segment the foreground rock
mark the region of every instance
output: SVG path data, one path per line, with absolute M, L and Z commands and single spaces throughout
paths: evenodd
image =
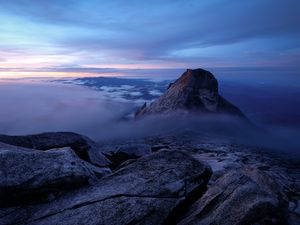
M 180 151 L 162 151 L 142 158 L 131 164 L 100 180 L 98 183 L 88 187 L 79 189 L 61 197 L 48 203 L 25 207 L 3 215 L 0 224 L 9 224 L 13 223 L 28 224 L 41 224 L 45 225 L 49 224 L 91 224 L 112 224 L 116 225 L 131 224 L 162 224 L 167 220 L 169 216 L 183 212 L 187 205 L 191 204 L 205 192 L 207 183 L 211 174 L 210 168 L 196 160 L 188 154 Z
M 90 183 L 92 179 L 103 176 L 110 172 L 106 169 L 97 168 L 79 159 L 74 152 L 70 148 L 58 149 L 46 151 L 41 151 L 10 146 L 5 144 L 0 144 L 0 163 L 1 167 L 0 174 L 0 207 L 5 207 L 9 206 L 20 205 L 47 200 L 48 198 L 57 193 L 76 188 Z
M 59 224 L 63 225 L 72 224 L 160 224 L 164 225 L 175 224 L 253 224 L 257 225 L 276 224 L 299 224 L 299 170 L 299 164 L 289 160 L 286 165 L 282 155 L 274 155 L 252 147 L 234 144 L 228 140 L 208 137 L 189 132 L 178 136 L 158 136 L 144 139 L 102 143 L 100 149 L 114 157 L 119 153 L 126 153 L 141 158 L 127 160 L 116 168 L 114 172 L 105 176 L 99 170 L 103 170 L 79 158 L 70 148 L 42 151 L 4 144 L 0 142 L 0 148 L 3 152 L 2 157 L 0 174 L 1 188 L 0 225 L 17 224 Z
M 68 147 L 72 148 L 78 156 L 80 158 L 95 165 L 99 166 L 104 167 L 110 164 L 109 160 L 102 154 L 100 150 L 98 145 L 93 141 L 87 137 L 75 133 L 69 132 L 48 132 L 50 133 L 45 133 L 33 135 L 21 136 L 16 136 L 0 135 L 0 142 L 12 145 L 28 148 L 42 150 L 47 150 L 55 148 L 59 148 Z
M 278 185 L 268 176 L 264 173 L 255 169 L 247 168 L 239 171 L 231 171 L 226 173 L 211 186 L 202 198 L 195 203 L 179 224 L 184 225 L 188 224 L 193 225 L 223 224 L 224 225 L 253 224 L 287 224 L 287 199 Z
M 189 132 L 189 133 L 171 136 L 157 136 L 135 140 L 135 142 L 146 146 L 154 152 L 166 149 L 173 151 L 180 150 L 189 152 L 193 157 L 209 164 L 213 171 L 213 175 L 209 182 L 207 194 L 212 193 L 211 190 L 217 188 L 220 176 L 224 180 L 230 178 L 235 182 L 236 188 L 236 193 L 240 191 L 239 186 L 243 188 L 257 185 L 257 198 L 263 202 L 271 197 L 276 200 L 281 207 L 273 206 L 262 212 L 261 218 L 265 218 L 266 224 L 271 224 L 268 215 L 273 208 L 282 220 L 288 219 L 290 224 L 300 224 L 299 210 L 300 176 L 300 165 L 296 156 L 292 161 L 290 157 L 286 158 L 281 154 L 273 150 L 238 144 L 223 138 L 214 138 L 203 135 Z M 287 210 L 287 203 L 285 198 L 278 198 L 281 194 L 274 192 L 263 192 L 259 185 L 267 188 L 273 184 L 277 191 L 288 197 L 289 210 L 288 215 L 284 215 Z M 243 210 L 251 210 L 252 205 L 247 203 L 247 197 L 250 193 L 246 192 L 241 192 L 240 201 L 244 206 Z M 125 141 L 122 143 L 107 143 L 107 149 L 118 149 L 119 146 L 126 145 Z M 243 179 L 248 179 L 247 184 L 239 183 L 237 177 L 243 176 Z M 218 207 L 205 211 L 213 218 L 213 213 Z M 190 217 L 186 216 L 186 220 L 192 218 L 197 222 L 197 215 L 190 215 Z M 220 198 L 216 204 L 223 208 L 222 201 L 225 198 Z M 256 177 L 264 177 L 263 182 L 253 179 Z M 226 191 L 225 186 L 219 189 L 220 196 L 222 191 Z M 235 216 L 236 211 L 232 210 L 231 216 Z M 274 222 L 278 222 L 278 218 L 272 218 Z M 253 167 L 253 171 L 246 168 Z M 229 194 L 227 198 L 233 198 Z M 237 209 L 242 207 L 235 205 Z M 191 212 L 198 208 L 192 208 Z M 244 215 L 240 215 L 240 221 Z M 224 202 L 224 205 L 231 201 Z M 128 140 L 127 144 L 132 143 Z M 225 217 L 229 215 L 222 214 Z M 258 210 L 254 206 L 254 210 Z M 215 212 L 220 213 L 221 211 Z
M 193 134 L 189 132 L 185 135 L 183 134 L 171 136 L 156 136 L 143 141 L 151 147 L 162 146 L 171 150 L 183 150 L 189 152 L 193 157 L 209 164 L 212 169 L 213 173 L 208 185 L 208 192 L 216 185 L 220 177 L 227 173 L 237 177 L 231 172 L 234 171 L 245 175 L 253 184 L 261 182 L 250 177 L 250 173 L 242 172 L 249 167 L 255 168 L 258 174 L 262 173 L 266 180 L 272 180 L 277 183 L 276 188 L 287 196 L 289 205 L 287 219 L 289 224 L 293 225 L 300 224 L 299 208 L 300 204 L 300 163 L 299 155 L 286 154 L 286 152 L 279 152 L 273 149 L 266 149 L 253 146 L 238 144 L 228 139 L 206 136 L 202 134 Z M 277 215 L 283 215 L 287 208 L 285 203 L 281 208 Z M 242 205 L 247 203 L 246 195 L 249 193 L 245 192 L 245 196 L 240 198 Z M 215 208 L 210 210 L 204 210 L 212 215 Z M 271 194 L 265 193 L 268 199 Z M 264 200 L 261 194 L 257 197 Z M 274 198 L 278 198 L 278 194 L 274 194 Z M 217 203 L 221 205 L 222 199 Z M 240 183 L 241 188 L 244 185 Z M 234 216 L 234 210 L 231 216 Z M 275 222 L 278 219 L 273 218 Z M 273 224 L 267 222 L 264 224 Z M 220 191 L 227 188 L 222 188 Z M 248 204 L 249 208 L 252 205 Z
M 210 113 L 225 114 L 242 118 L 246 118 L 242 112 L 235 106 L 218 94 L 218 83 L 212 73 L 202 69 L 196 69 L 194 70 L 188 69 L 182 76 L 169 86 L 168 90 L 160 97 L 148 106 L 146 104 L 136 112 L 135 116 L 138 118 L 143 117 L 148 115 L 163 114 L 173 113 L 177 112 L 182 113 Z

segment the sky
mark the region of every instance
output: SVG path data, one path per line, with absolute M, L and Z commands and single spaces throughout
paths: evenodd
M 108 76 L 120 75 L 119 71 L 134 69 L 197 68 L 199 67 L 220 68 L 242 67 L 253 68 L 300 68 L 300 0 L 190 0 L 163 0 L 142 1 L 112 0 L 108 1 L 100 0 L 0 0 L 0 78 L 6 78 L 34 76 L 87 76 L 91 74 L 104 74 Z

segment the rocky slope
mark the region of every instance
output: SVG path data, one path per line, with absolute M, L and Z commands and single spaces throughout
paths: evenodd
M 108 167 L 98 167 L 82 159 L 69 147 L 45 150 L 40 150 L 12 145 L 0 143 L 0 161 L 1 165 L 0 182 L 0 224 L 121 224 L 262 224 L 297 224 L 299 220 L 299 200 L 300 170 L 298 162 L 287 161 L 260 149 L 237 145 L 221 140 L 211 139 L 199 136 L 181 134 L 180 136 L 163 136 L 127 141 L 99 143 L 99 150 L 117 164 L 112 172 Z M 47 133 L 51 136 L 58 135 L 54 133 Z M 119 157 L 121 153 L 127 157 Z
M 170 224 L 287 224 L 299 224 L 300 220 L 300 161 L 299 157 L 279 153 L 273 150 L 238 144 L 227 139 L 219 139 L 197 134 L 194 134 L 190 133 L 167 136 L 157 136 L 129 141 L 110 142 L 102 143 L 101 148 L 106 154 L 117 155 L 116 153 L 123 154 L 134 159 L 129 160 L 124 163 L 125 164 L 134 162 L 136 157 L 140 157 L 141 151 L 145 154 L 167 150 L 172 151 L 185 151 L 199 161 L 207 163 L 212 168 L 212 176 L 208 184 L 208 191 L 193 204 L 192 204 L 187 212 L 179 213 L 181 218 L 175 218 L 176 222 Z M 136 149 L 136 156 L 133 152 L 132 149 Z
M 240 117 L 241 118 L 246 118 L 244 114 L 235 106 L 222 97 L 218 92 L 218 83 L 213 74 L 208 71 L 201 69 L 197 69 L 193 70 L 189 69 L 182 74 L 180 78 L 170 85 L 166 92 L 148 106 L 145 104 L 134 114 L 137 119 L 149 115 L 161 114 L 178 113 L 206 113 L 223 114 Z

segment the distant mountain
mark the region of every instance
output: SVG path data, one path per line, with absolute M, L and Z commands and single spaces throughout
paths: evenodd
M 188 69 L 175 82 L 170 84 L 166 92 L 148 106 L 146 104 L 136 112 L 135 116 L 138 118 L 148 115 L 157 114 L 164 114 L 178 112 L 212 113 L 225 114 L 237 116 L 242 118 L 246 118 L 239 108 L 238 108 L 222 97 L 218 92 L 218 82 L 212 73 L 203 69 L 196 69 L 194 70 Z

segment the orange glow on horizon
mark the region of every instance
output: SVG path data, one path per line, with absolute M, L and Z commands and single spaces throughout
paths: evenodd
M 4 71 L 0 71 L 0 79 L 8 79 L 13 78 L 11 79 L 20 78 L 36 78 L 41 77 L 39 78 L 48 77 L 55 78 L 74 77 L 83 77 L 102 76 L 113 77 L 122 76 L 122 73 L 96 73 L 76 72 L 31 72 L 11 71 L 7 71 L 9 72 Z

